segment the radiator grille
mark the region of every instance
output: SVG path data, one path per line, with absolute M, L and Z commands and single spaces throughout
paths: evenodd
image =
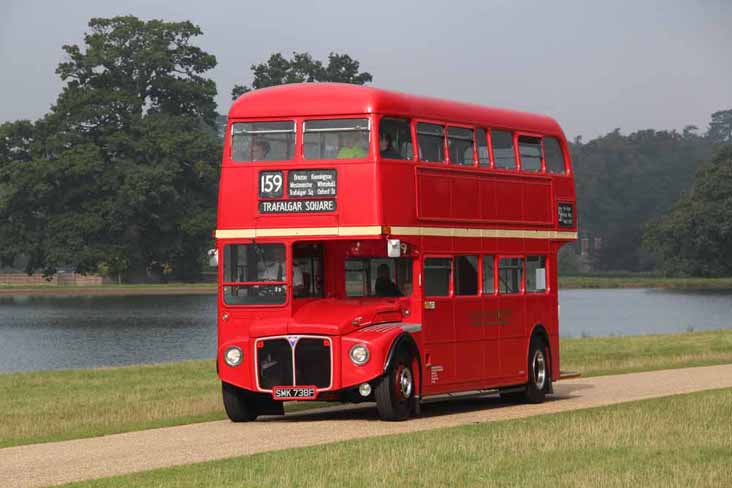
M 274 386 L 278 386 L 293 385 L 292 351 L 287 339 L 273 339 L 263 341 L 257 348 L 257 353 L 259 384 L 261 389 L 270 389 Z
M 332 357 L 331 353 L 332 343 L 327 337 L 299 337 L 294 344 L 294 366 L 293 362 L 293 348 L 290 343 L 292 338 L 281 338 L 258 339 L 256 349 L 258 382 L 260 389 L 269 390 L 274 386 L 313 385 L 321 389 L 328 389 L 331 385 Z
M 331 369 L 329 341 L 319 338 L 303 338 L 298 341 L 295 350 L 295 362 L 296 384 L 301 385 L 314 385 L 321 389 L 330 386 Z

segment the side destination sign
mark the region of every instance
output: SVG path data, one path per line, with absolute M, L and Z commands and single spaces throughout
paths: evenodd
M 303 199 L 299 200 L 283 200 L 259 201 L 259 209 L 260 213 L 300 213 L 323 212 L 334 212 L 336 209 L 336 199 Z
M 337 174 L 335 169 L 318 169 L 314 170 L 290 170 L 288 173 L 288 196 L 291 198 L 314 197 L 333 197 L 337 195 Z
M 560 203 L 558 205 L 558 222 L 560 226 L 567 227 L 572 227 L 574 224 L 574 210 L 572 204 Z

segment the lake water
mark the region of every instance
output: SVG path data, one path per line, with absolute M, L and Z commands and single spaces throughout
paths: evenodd
M 216 297 L 212 295 L 188 295 L 184 296 L 64 297 L 0 297 L 0 372 L 121 365 L 194 359 L 214 358 L 216 343 Z M 560 292 L 560 332 L 563 337 L 622 335 L 632 335 L 732 328 L 732 292 L 625 289 L 593 290 L 568 290 Z

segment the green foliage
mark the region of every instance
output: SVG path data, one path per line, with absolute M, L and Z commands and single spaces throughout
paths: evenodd
M 715 144 L 732 143 L 732 109 L 718 111 L 712 114 L 707 136 L 710 141 Z
M 202 74 L 214 67 L 217 60 L 191 43 L 202 31 L 189 22 L 145 21 L 129 16 L 90 20 L 84 46 L 64 45 L 68 58 L 56 71 L 66 83 L 50 113 L 35 124 L 23 122 L 2 125 L 0 133 L 0 219 L 6 223 L 0 230 L 1 256 L 5 263 L 21 253 L 30 257 L 27 272 L 42 268 L 48 275 L 60 267 L 71 265 L 78 272 L 96 272 L 101 269 L 113 275 L 142 280 L 151 263 L 171 264 L 178 279 L 195 277 L 214 226 L 220 144 L 213 129 L 216 87 Z
M 293 52 L 292 58 L 288 60 L 283 57 L 281 53 L 272 54 L 267 62 L 251 66 L 251 70 L 254 76 L 252 86 L 235 85 L 232 91 L 232 99 L 236 99 L 242 94 L 255 89 L 291 83 L 316 82 L 338 82 L 362 85 L 372 81 L 372 75 L 367 72 L 359 73 L 359 63 L 346 54 L 329 53 L 327 66 L 318 60 L 314 60 L 310 54 Z
M 575 245 L 566 245 L 559 250 L 557 257 L 558 273 L 561 275 L 575 275 L 583 271 L 583 266 L 580 257 L 577 252 Z
M 711 276 L 732 276 L 732 146 L 723 146 L 717 153 L 711 162 L 701 167 L 696 176 L 691 191 L 676 204 L 671 212 L 658 222 L 649 226 L 644 242 L 646 247 L 656 253 L 661 259 L 661 266 L 666 273 L 676 275 Z
M 575 175 L 579 214 L 580 236 L 602 237 L 602 248 L 592 254 L 592 266 L 598 270 L 626 270 L 635 271 L 652 269 L 654 265 L 653 257 L 641 247 L 645 225 L 665 214 L 689 187 L 700 161 L 707 159 L 711 152 L 711 146 L 706 138 L 696 135 L 694 127 L 689 126 L 682 132 L 645 130 L 626 135 L 621 134 L 619 129 L 584 144 L 578 139 L 571 146 Z

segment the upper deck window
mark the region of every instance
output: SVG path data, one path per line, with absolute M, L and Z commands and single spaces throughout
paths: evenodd
M 370 128 L 368 119 L 341 119 L 311 120 L 305 121 L 303 129 L 304 133 L 303 144 L 304 155 L 305 159 L 346 159 L 365 158 L 368 154 Z
M 444 127 L 440 125 L 424 123 L 417 123 L 417 134 L 419 150 L 419 158 L 421 161 L 434 162 L 444 162 Z
M 513 135 L 511 132 L 498 130 L 493 130 L 491 133 L 491 137 L 495 162 L 495 168 L 510 169 L 516 169 L 516 164 L 513 139 Z
M 232 127 L 232 160 L 239 162 L 278 161 L 292 160 L 294 154 L 295 138 L 295 123 L 291 121 L 277 121 L 273 122 L 256 122 L 234 123 Z
M 411 159 L 412 155 L 412 141 L 409 121 L 405 119 L 389 118 L 383 118 L 380 123 L 379 130 L 379 134 L 380 154 L 383 159 Z
M 477 129 L 477 148 L 478 154 L 479 166 L 484 167 L 490 167 L 490 162 L 489 153 L 487 144 L 486 129 Z
M 474 164 L 473 133 L 472 129 L 456 127 L 448 127 L 448 144 L 450 160 L 451 164 L 473 166 Z
M 526 171 L 537 172 L 541 171 L 541 139 L 536 137 L 524 136 L 519 136 L 519 150 L 521 166 L 522 170 Z
M 549 173 L 564 174 L 565 172 L 565 163 L 562 150 L 559 141 L 553 137 L 546 137 L 543 139 L 546 168 Z

